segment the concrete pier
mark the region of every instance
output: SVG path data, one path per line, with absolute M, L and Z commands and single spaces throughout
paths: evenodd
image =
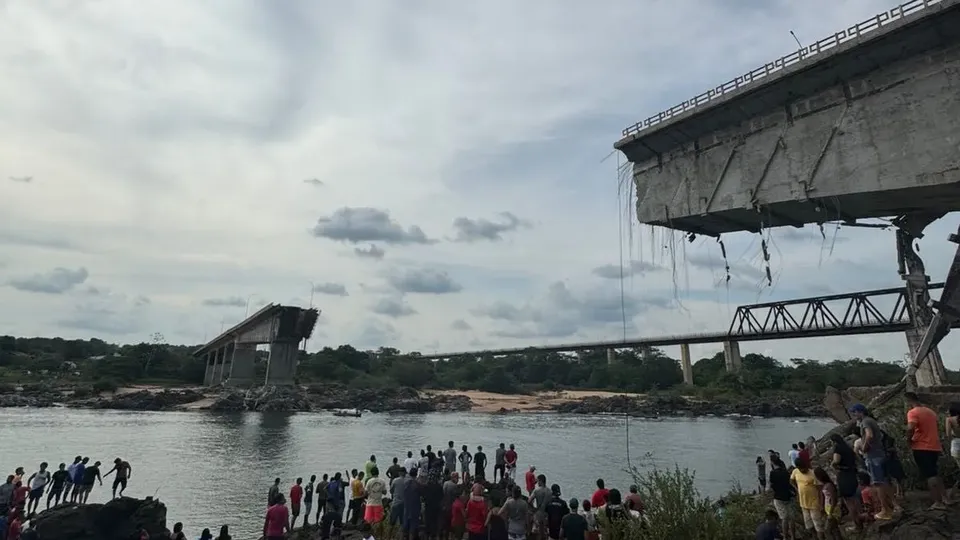
M 238 343 L 233 345 L 233 356 L 229 376 L 225 378 L 224 384 L 231 386 L 250 386 L 253 382 L 254 370 L 256 354 L 256 344 L 242 344 Z
M 613 348 L 609 348 L 606 352 L 607 361 L 608 365 L 614 365 L 616 362 L 616 353 Z
M 691 360 L 690 355 L 690 345 L 685 343 L 680 345 L 681 357 L 681 365 L 683 377 L 683 381 L 685 385 L 694 385 Z
M 210 384 L 216 385 L 221 383 L 223 375 L 223 367 L 225 351 L 224 346 L 213 351 L 215 359 L 213 373 Z
M 726 371 L 732 373 L 736 373 L 740 371 L 742 362 L 741 355 L 738 342 L 734 341 L 725 341 L 723 344 L 724 355 Z
M 212 384 L 213 375 L 215 358 L 213 350 L 204 355 L 204 358 L 206 362 L 206 367 L 204 379 L 204 385 L 208 386 Z
M 284 341 L 276 341 L 271 343 L 266 376 L 264 385 L 276 385 L 281 386 L 294 384 L 298 357 L 298 342 Z

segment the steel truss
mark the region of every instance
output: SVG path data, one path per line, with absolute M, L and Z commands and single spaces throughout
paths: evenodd
M 727 335 L 732 339 L 766 336 L 771 339 L 904 331 L 913 325 L 906 288 L 902 287 L 764 303 L 737 307 Z M 894 295 L 896 299 L 892 310 L 884 311 L 875 305 L 874 300 Z M 929 284 L 928 289 L 943 288 L 943 283 Z

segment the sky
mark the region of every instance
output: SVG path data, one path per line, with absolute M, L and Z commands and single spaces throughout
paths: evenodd
M 321 308 L 321 320 L 308 346 L 394 347 L 427 353 L 723 331 L 740 304 L 899 286 L 893 231 L 875 229 L 771 230 L 771 284 L 766 284 L 759 239 L 751 233 L 724 235 L 732 279 L 727 283 L 719 244 L 710 238 L 686 244 L 679 235 L 642 226 L 633 218 L 629 193 L 619 190 L 618 168 L 623 158 L 611 149 L 624 127 L 796 49 L 792 30 L 805 45 L 893 6 L 874 0 L 743 1 L 651 0 L 488 2 L 343 2 L 223 0 L 58 1 L 0 0 L 0 310 L 0 333 L 140 342 L 159 332 L 168 343 L 202 343 L 269 302 Z M 908 349 L 902 334 L 744 343 L 741 351 L 824 360 L 854 357 L 901 360 Z M 928 228 L 920 252 L 934 281 L 943 279 L 955 246 L 945 240 L 960 220 L 950 215 Z M 694 357 L 714 355 L 720 345 L 694 346 Z M 960 368 L 960 361 L 945 354 L 947 367 Z

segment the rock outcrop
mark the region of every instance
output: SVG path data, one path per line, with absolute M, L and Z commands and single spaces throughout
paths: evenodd
M 108 397 L 87 399 L 70 402 L 67 406 L 81 408 L 127 410 L 152 411 L 158 411 L 171 410 L 180 405 L 198 400 L 203 398 L 203 394 L 192 390 L 163 390 L 159 391 L 141 390 L 140 391 L 116 394 Z
M 607 397 L 589 396 L 578 401 L 556 404 L 553 408 L 556 412 L 583 414 L 612 413 L 647 417 L 668 416 L 713 416 L 735 415 L 769 417 L 821 417 L 826 415 L 826 411 L 817 398 L 793 398 L 789 397 L 777 398 L 745 398 L 736 402 L 728 402 L 691 399 L 680 396 L 653 396 L 644 398 L 624 395 Z
M 152 539 L 169 538 L 166 526 L 166 506 L 151 497 L 143 500 L 124 497 L 104 504 L 65 504 L 43 512 L 36 517 L 33 524 L 39 540 L 127 540 L 139 538 L 138 534 L 141 528 L 146 530 Z

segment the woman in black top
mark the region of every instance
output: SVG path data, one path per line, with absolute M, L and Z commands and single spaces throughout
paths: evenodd
M 863 526 L 860 520 L 860 500 L 858 492 L 859 483 L 857 473 L 857 461 L 855 452 L 846 442 L 841 435 L 834 433 L 829 437 L 833 444 L 832 466 L 836 471 L 836 483 L 838 494 L 843 501 L 850 515 L 854 516 L 858 529 Z
M 503 517 L 499 515 L 500 508 L 494 506 L 488 515 L 487 520 L 487 524 L 488 540 L 508 540 L 508 535 L 507 524 Z

